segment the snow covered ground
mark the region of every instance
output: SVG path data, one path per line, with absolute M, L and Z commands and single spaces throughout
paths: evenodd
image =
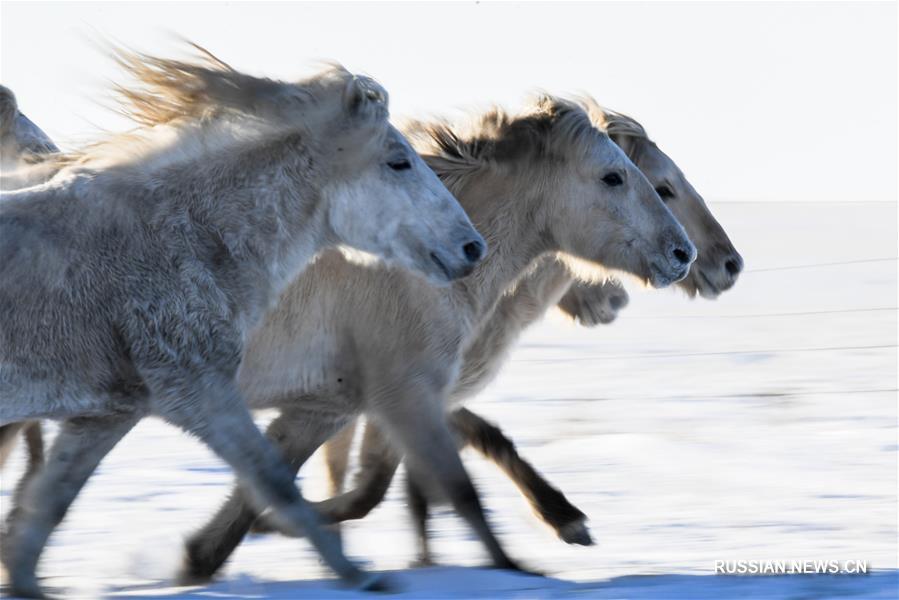
M 715 302 L 689 301 L 678 293 L 631 290 L 631 304 L 614 325 L 587 331 L 553 316 L 526 336 L 501 377 L 469 407 L 504 426 L 526 456 L 588 514 L 596 547 L 567 547 L 531 515 L 524 501 L 496 469 L 473 454 L 465 455 L 496 529 L 511 554 L 547 577 L 531 577 L 481 569 L 486 557 L 461 521 L 445 508 L 432 521 L 435 551 L 444 568 L 408 570 L 414 543 L 398 490 L 367 519 L 345 526 L 347 552 L 389 575 L 401 597 L 616 598 L 897 598 L 897 275 L 896 206 L 891 204 L 792 204 L 730 203 L 713 206 L 747 263 L 737 287 Z M 218 583 L 206 587 L 176 588 L 170 581 L 184 535 L 201 524 L 222 499 L 232 479 L 228 469 L 195 442 L 159 421 L 147 421 L 130 434 L 102 465 L 52 540 L 39 568 L 48 589 L 71 598 L 352 598 L 363 594 L 340 589 L 305 541 L 259 536 L 248 539 L 231 560 Z M 874 573 L 867 576 L 715 576 L 716 559 L 867 560 Z M 324 490 L 321 463 L 314 457 L 302 474 L 305 495 L 320 498 Z M 3 511 L 23 463 L 18 452 L 2 474 Z

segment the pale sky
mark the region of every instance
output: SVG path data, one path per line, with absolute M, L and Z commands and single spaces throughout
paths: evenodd
M 393 115 L 453 114 L 455 109 L 498 103 L 514 106 L 536 87 L 555 93 L 589 92 L 602 104 L 637 117 L 709 200 L 897 201 L 897 15 L 895 3 L 630 2 L 610 3 L 367 3 L 363 4 L 245 3 L 1 3 L 0 79 L 16 93 L 23 111 L 62 145 L 71 147 L 95 135 L 98 126 L 121 131 L 129 125 L 105 109 L 107 82 L 122 80 L 113 63 L 90 41 L 103 35 L 141 50 L 166 55 L 181 51 L 170 35 L 175 33 L 197 41 L 234 66 L 251 73 L 286 79 L 308 72 L 313 61 L 331 58 L 375 77 L 389 90 Z

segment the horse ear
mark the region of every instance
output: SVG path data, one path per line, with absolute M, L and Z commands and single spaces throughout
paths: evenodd
M 361 76 L 357 76 L 352 78 L 348 84 L 344 99 L 347 112 L 351 115 L 366 120 L 388 120 L 388 96 L 386 90 L 371 78 Z

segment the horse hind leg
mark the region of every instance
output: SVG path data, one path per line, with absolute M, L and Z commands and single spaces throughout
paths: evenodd
M 330 498 L 342 493 L 344 488 L 351 450 L 357 427 L 358 419 L 353 419 L 338 432 L 325 442 L 322 447 L 328 479 L 329 493 Z M 251 527 L 251 532 L 259 534 L 273 532 L 273 525 L 263 516 L 256 518 Z M 339 522 L 333 522 L 333 530 L 339 533 Z M 329 522 L 326 518 L 324 522 Z
M 28 465 L 27 469 L 30 471 L 38 469 L 43 464 L 44 458 L 44 453 L 43 430 L 41 421 L 32 421 L 27 424 L 23 433 L 26 442 L 26 446 L 28 453 Z
M 337 524 L 344 521 L 364 518 L 383 500 L 401 460 L 401 456 L 388 441 L 381 428 L 367 419 L 360 449 L 359 467 L 352 489 L 322 501 L 311 503 L 325 524 Z M 262 533 L 274 531 L 274 527 L 263 514 L 253 525 L 253 532 Z
M 375 416 L 392 425 L 390 433 L 403 446 L 418 456 L 417 462 L 429 472 L 434 473 L 458 512 L 468 521 L 487 547 L 496 566 L 516 568 L 513 562 L 507 557 L 487 525 L 478 497 L 461 463 L 454 440 L 445 425 L 442 410 L 426 406 L 416 397 L 414 402 L 404 403 L 387 399 L 382 408 L 374 410 Z M 402 454 L 395 450 L 388 438 L 388 432 L 374 420 L 370 419 L 366 423 L 360 454 L 360 468 L 354 489 L 313 505 L 325 522 L 334 522 L 364 517 L 382 500 L 402 459 Z M 415 425 L 407 428 L 401 425 L 405 419 Z M 414 497 L 425 505 L 424 496 L 420 494 Z M 418 519 L 424 528 L 425 519 Z M 434 451 L 433 444 L 440 446 Z
M 83 486 L 103 458 L 138 421 L 138 416 L 131 414 L 120 414 L 114 416 L 71 419 L 63 423 L 51 450 L 47 463 L 27 485 L 16 518 L 7 522 L 7 530 L 0 539 L 0 558 L 8 574 L 10 593 L 14 596 L 37 598 L 43 597 L 35 572 L 39 557 L 51 533 L 60 522 Z
M 422 385 L 413 385 L 414 378 L 408 378 L 404 386 L 384 386 L 395 391 L 392 395 L 373 399 L 370 410 L 390 435 L 406 453 L 406 464 L 413 473 L 422 477 L 424 481 L 435 484 L 447 495 L 457 512 L 469 525 L 487 550 L 495 567 L 522 570 L 505 552 L 488 524 L 478 495 L 462 463 L 456 444 L 446 422 L 442 399 L 437 391 L 430 391 Z
M 26 422 L 15 422 L 0 426 L 0 469 L 4 466 L 6 461 L 13 450 L 18 433 L 25 427 Z
M 513 442 L 506 437 L 499 428 L 466 409 L 460 409 L 450 415 L 449 423 L 462 446 L 472 445 L 482 454 L 496 463 L 506 472 L 523 493 L 539 517 L 554 529 L 559 537 L 568 543 L 588 545 L 593 543 L 585 523 L 587 516 L 569 502 L 562 493 L 549 484 L 524 460 L 519 456 Z M 429 566 L 434 564 L 428 531 L 429 501 L 424 489 L 413 473 L 409 471 L 406 478 L 407 500 L 418 544 L 416 566 Z
M 343 491 L 349 463 L 349 458 L 357 427 L 358 420 L 354 419 L 339 432 L 333 436 L 324 444 L 323 448 L 329 481 L 330 495 L 335 496 Z
M 10 522 L 18 517 L 27 485 L 37 474 L 44 464 L 44 445 L 42 425 L 40 421 L 32 421 L 24 424 L 22 431 L 26 444 L 28 459 L 26 469 L 16 486 L 12 499 L 12 507 L 7 514 L 6 521 Z
M 326 522 L 333 523 L 363 518 L 383 500 L 402 458 L 389 441 L 383 429 L 370 420 L 366 420 L 359 455 L 359 469 L 355 479 L 353 489 L 339 495 L 317 503 L 313 505 Z
M 503 434 L 502 430 L 465 408 L 459 408 L 452 412 L 449 418 L 450 425 L 463 442 L 473 447 L 479 452 L 499 466 L 510 478 L 523 494 L 538 516 L 555 530 L 560 539 L 570 544 L 592 545 L 593 541 L 586 525 L 586 515 L 567 500 L 563 493 L 551 485 L 526 461 L 520 457 L 513 442 Z

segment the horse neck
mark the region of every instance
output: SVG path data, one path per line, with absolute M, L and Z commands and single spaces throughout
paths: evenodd
M 504 178 L 496 177 L 493 181 L 468 185 L 463 192 L 455 194 L 475 226 L 488 242 L 489 249 L 486 257 L 471 275 L 457 283 L 454 288 L 462 304 L 467 308 L 474 326 L 490 315 L 502 295 L 526 270 L 537 259 L 546 253 L 554 250 L 552 239 L 537 217 L 542 203 L 539 189 L 535 186 L 517 184 L 513 175 L 508 175 Z
M 193 235 L 208 237 L 224 245 L 231 258 L 256 273 L 267 273 L 273 293 L 278 293 L 326 241 L 325 208 L 315 173 L 303 165 L 310 164 L 311 150 L 299 142 L 295 133 L 263 144 L 254 144 L 207 153 L 156 169 L 144 178 L 147 194 L 153 198 L 148 207 L 150 226 L 169 227 L 187 222 Z
M 525 329 L 541 318 L 567 291 L 574 280 L 566 266 L 553 255 L 545 254 L 536 260 L 532 268 L 497 301 L 495 306 L 476 326 L 465 341 L 462 368 L 452 392 L 452 402 L 459 402 L 474 396 L 495 378 L 509 351 Z
M 549 309 L 558 302 L 570 288 L 575 279 L 565 264 L 555 254 L 545 254 L 534 261 L 531 267 L 505 290 L 494 306 L 481 321 L 477 329 L 476 338 L 466 352 L 466 356 L 502 356 L 526 328 L 542 318 Z

